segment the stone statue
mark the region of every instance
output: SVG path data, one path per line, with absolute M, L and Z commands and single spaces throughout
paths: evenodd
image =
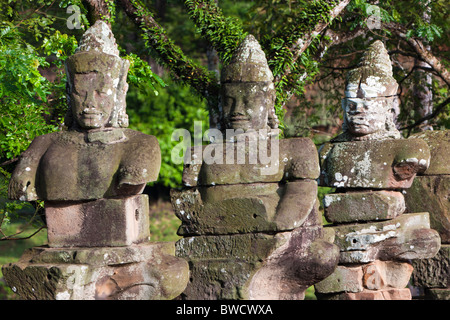
M 171 199 L 177 216 L 183 221 L 178 233 L 185 238 L 177 242 L 177 254 L 189 260 L 191 268 L 191 280 L 182 296 L 186 299 L 303 299 L 305 290 L 331 273 L 337 262 L 337 247 L 324 240 L 322 223 L 317 201 L 317 179 L 319 172 L 317 153 L 314 143 L 308 138 L 278 139 L 278 121 L 274 110 L 275 92 L 272 75 L 261 47 L 254 37 L 249 35 L 236 50 L 230 63 L 221 72 L 221 102 L 223 130 L 220 134 L 226 137 L 203 147 L 203 160 L 194 159 L 186 162 L 183 176 L 184 190 L 172 190 Z M 204 156 L 212 154 L 211 149 L 215 150 L 214 162 Z M 262 155 L 270 155 L 270 162 L 264 161 Z
M 67 59 L 66 68 L 68 82 L 67 93 L 69 107 L 65 122 L 69 130 L 36 137 L 26 152 L 21 156 L 21 160 L 12 176 L 9 192 L 10 199 L 29 201 L 40 199 L 51 201 L 78 201 L 140 194 L 146 183 L 157 179 L 159 173 L 161 158 L 158 142 L 154 136 L 147 135 L 126 128 L 128 123 L 125 107 L 125 97 L 128 86 L 126 81 L 129 64 L 127 60 L 121 59 L 113 35 L 106 24 L 98 23 L 84 34 L 76 53 Z
M 344 114 L 343 133 L 319 148 L 319 156 L 321 163 L 321 172 L 320 183 L 325 186 L 337 188 L 335 192 L 325 195 L 324 199 L 325 217 L 332 225 L 327 226 L 335 231 L 334 243 L 340 247 L 339 265 L 333 274 L 315 286 L 318 297 L 324 299 L 350 300 L 355 299 L 411 299 L 411 292 L 406 286 L 414 269 L 409 261 L 433 257 L 439 251 L 440 241 L 438 233 L 430 228 L 429 213 L 423 212 L 405 214 L 405 200 L 402 190 L 410 187 L 416 175 L 425 171 L 430 163 L 430 151 L 426 142 L 420 139 L 402 139 L 393 123 L 392 102 L 395 97 L 398 85 L 392 75 L 392 68 L 388 53 L 381 41 L 375 41 L 368 49 L 357 68 L 349 72 L 346 85 L 345 96 L 342 103 Z
M 127 128 L 128 124 L 125 99 L 128 86 L 126 82 L 129 62 L 120 58 L 114 36 L 106 23 L 98 21 L 85 32 L 76 53 L 66 60 L 68 111 L 65 122 L 69 129 L 36 137 L 21 158 L 12 176 L 9 188 L 9 198 L 28 201 L 40 199 L 45 201 L 45 212 L 48 234 L 48 248 L 34 248 L 24 254 L 18 265 L 4 266 L 3 272 L 8 283 L 24 299 L 169 299 L 178 295 L 185 287 L 188 275 L 187 262 L 174 256 L 174 243 L 150 243 L 148 195 L 142 193 L 146 183 L 157 179 L 161 164 L 160 148 L 156 138 Z

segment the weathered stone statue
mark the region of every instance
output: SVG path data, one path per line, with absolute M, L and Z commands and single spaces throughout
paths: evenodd
M 37 137 L 23 154 L 12 176 L 9 188 L 9 198 L 28 201 L 40 199 L 45 201 L 45 213 L 48 230 L 48 248 L 34 248 L 23 256 L 20 263 L 3 267 L 3 272 L 8 283 L 23 299 L 170 299 L 182 292 L 187 281 L 188 267 L 186 262 L 174 256 L 174 243 L 149 243 L 149 197 L 142 193 L 146 183 L 157 179 L 161 163 L 160 147 L 155 137 L 128 129 L 125 98 L 128 87 L 126 81 L 129 62 L 120 58 L 113 34 L 105 22 L 98 21 L 83 34 L 78 50 L 66 61 L 68 108 L 66 123 L 70 129 Z
M 409 139 L 415 139 L 417 138 L 425 140 L 429 146 L 431 157 L 430 165 L 426 171 L 416 177 L 411 187 L 405 191 L 405 202 L 407 210 L 428 211 L 430 215 L 430 223 L 432 228 L 439 232 L 441 240 L 441 248 L 438 254 L 432 258 L 413 261 L 414 270 L 412 278 L 412 284 L 420 289 L 416 294 L 419 298 L 442 300 L 450 300 L 450 162 L 448 161 L 450 153 L 450 130 L 439 130 L 435 131 L 426 131 L 412 135 Z
M 430 151 L 426 142 L 420 139 L 401 139 L 400 135 L 393 124 L 391 108 L 397 89 L 397 83 L 393 77 L 390 59 L 382 42 L 377 40 L 368 49 L 357 68 L 349 72 L 343 102 L 344 118 L 343 133 L 320 148 L 319 153 L 321 164 L 321 185 L 337 188 L 335 192 L 324 196 L 325 218 L 334 225 L 330 226 L 335 232 L 334 243 L 340 247 L 339 265 L 331 276 L 315 286 L 320 299 L 411 299 L 410 289 L 405 288 L 413 270 L 409 260 L 429 258 L 436 254 L 440 246 L 439 234 L 430 228 L 429 214 L 425 212 L 404 214 L 405 202 L 402 190 L 410 187 L 417 173 L 425 172 L 430 163 Z
M 305 290 L 333 272 L 337 262 L 337 247 L 323 240 L 323 228 L 317 201 L 317 179 L 319 175 L 319 166 L 316 148 L 312 141 L 306 138 L 279 139 L 277 135 L 277 120 L 274 110 L 275 93 L 272 74 L 259 44 L 253 36 L 248 36 L 236 51 L 231 62 L 222 70 L 221 81 L 222 121 L 225 125 L 225 129 L 214 142 L 202 148 L 202 160 L 194 151 L 193 160 L 186 163 L 183 176 L 184 189 L 180 191 L 172 190 L 171 199 L 177 215 L 183 221 L 178 233 L 185 238 L 177 242 L 177 255 L 188 259 L 191 269 L 190 281 L 182 296 L 186 299 L 303 299 Z

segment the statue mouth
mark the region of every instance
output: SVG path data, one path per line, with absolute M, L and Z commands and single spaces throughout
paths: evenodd
M 348 120 L 349 124 L 350 122 L 352 126 L 357 127 L 369 127 L 370 125 L 369 121 L 364 117 L 349 117 Z
M 83 112 L 82 111 L 81 116 L 84 118 L 88 119 L 101 118 L 103 115 L 103 113 L 97 112 Z
M 249 120 L 249 118 L 245 116 L 241 115 L 235 115 L 230 118 L 230 122 L 248 122 Z

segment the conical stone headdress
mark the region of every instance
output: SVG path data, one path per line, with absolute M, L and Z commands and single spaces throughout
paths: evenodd
M 357 68 L 353 69 L 348 73 L 345 93 L 345 97 L 352 98 L 364 98 L 387 97 L 396 95 L 398 86 L 397 82 L 393 77 L 392 67 L 389 55 L 383 43 L 379 39 L 372 44 L 364 54 Z
M 270 128 L 274 129 L 278 128 L 278 124 L 279 122 L 274 109 L 275 89 L 273 82 L 274 78 L 272 72 L 269 67 L 265 54 L 260 45 L 253 35 L 248 35 L 242 42 L 236 50 L 229 64 L 222 69 L 221 76 L 221 84 L 232 83 L 263 83 L 267 85 L 264 90 L 273 95 L 272 105 L 268 111 L 268 124 Z
M 266 57 L 260 45 L 253 35 L 248 35 L 236 50 L 229 64 L 222 69 L 221 80 L 222 83 L 238 82 L 273 82 L 273 75 L 268 65 Z
M 67 59 L 65 64 L 68 81 L 68 93 L 71 92 L 75 74 L 80 73 L 84 73 L 95 72 L 99 75 L 104 75 L 100 81 L 112 81 L 113 85 L 116 89 L 115 106 L 111 116 L 110 122 L 112 126 L 116 126 L 124 127 L 128 126 L 128 118 L 125 111 L 126 107 L 125 99 L 128 88 L 126 81 L 129 65 L 129 61 L 119 57 L 119 51 L 113 34 L 110 28 L 105 22 L 98 20 L 83 34 L 79 45 L 74 54 Z
M 343 100 L 343 107 L 345 112 L 345 106 L 347 98 L 380 98 L 385 101 L 381 104 L 376 104 L 383 109 L 376 112 L 385 114 L 385 122 L 384 129 L 374 133 L 362 136 L 354 136 L 348 132 L 348 125 L 345 117 L 342 129 L 344 133 L 331 140 L 335 142 L 357 140 L 367 140 L 392 138 L 397 139 L 401 137 L 400 132 L 396 129 L 394 121 L 394 115 L 392 111 L 392 105 L 398 89 L 398 84 L 393 77 L 392 66 L 388 53 L 384 45 L 381 41 L 377 40 L 366 50 L 357 67 L 348 72 L 345 92 L 345 96 Z M 374 117 L 373 113 L 370 117 Z

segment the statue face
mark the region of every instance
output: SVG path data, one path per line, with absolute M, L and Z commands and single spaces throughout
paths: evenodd
M 91 73 L 79 74 L 75 74 L 73 79 L 72 90 L 70 97 L 72 111 L 75 120 L 81 128 L 86 129 L 104 128 L 108 124 L 114 105 L 114 99 L 116 95 L 116 91 L 111 78 L 100 73 L 90 72 Z
M 355 136 L 362 136 L 385 130 L 386 114 L 385 99 L 369 98 L 345 98 L 342 100 L 342 104 L 344 111 L 345 118 L 347 125 L 348 131 Z
M 252 129 L 257 130 L 267 128 L 268 116 L 268 110 L 273 104 L 273 92 L 268 89 L 268 85 L 263 83 L 228 83 L 222 85 L 222 93 L 223 115 L 227 129 L 241 129 L 245 130 Z

